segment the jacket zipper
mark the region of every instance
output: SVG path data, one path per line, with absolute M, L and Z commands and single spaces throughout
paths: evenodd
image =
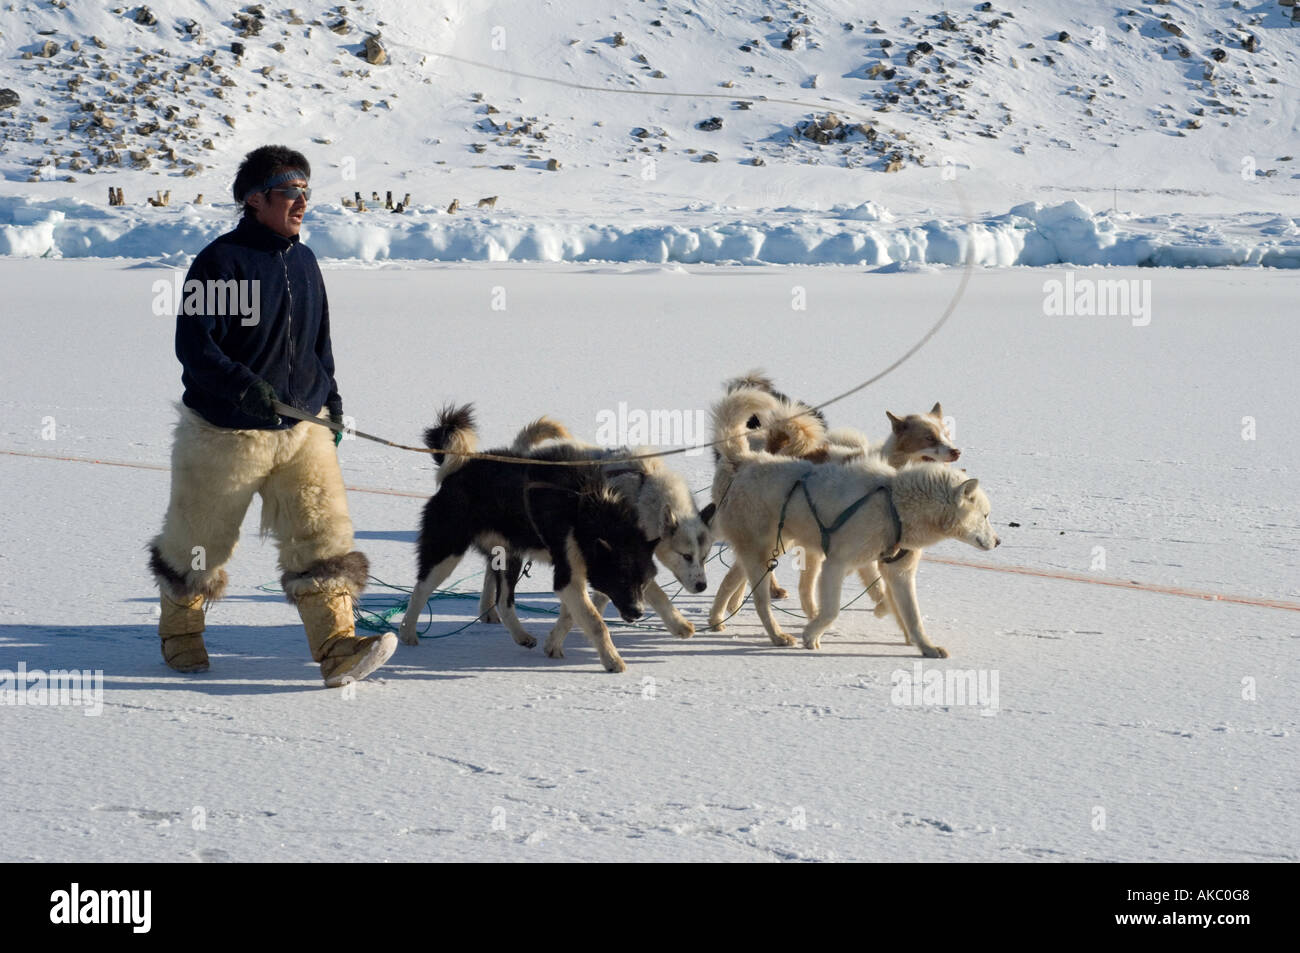
M 286 291 L 288 299 L 287 327 L 286 332 L 287 356 L 287 385 L 289 393 L 285 395 L 287 403 L 293 404 L 292 370 L 293 362 L 292 327 L 292 310 L 293 306 L 291 282 L 287 265 L 287 253 L 292 250 L 292 246 L 287 250 L 280 252 L 282 267 L 286 282 Z

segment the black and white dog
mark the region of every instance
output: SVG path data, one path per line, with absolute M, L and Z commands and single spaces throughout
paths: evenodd
M 708 588 L 704 566 L 712 544 L 706 516 L 697 509 L 693 496 L 681 477 L 666 467 L 661 458 L 641 455 L 645 449 L 599 447 L 580 442 L 563 424 L 544 415 L 523 428 L 511 446 L 514 453 L 530 457 L 560 444 L 572 447 L 581 458 L 597 463 L 613 489 L 634 507 L 643 535 L 653 543 L 655 556 L 687 590 L 698 593 Z M 646 585 L 646 597 L 671 633 L 683 639 L 694 635 L 694 625 L 684 618 L 653 579 Z M 498 574 L 489 566 L 485 578 L 480 610 L 488 621 L 502 621 L 493 617 L 495 604 L 502 594 L 497 585 Z M 563 607 L 545 645 L 547 656 L 563 657 L 562 644 L 573 623 Z M 599 594 L 592 601 L 598 611 L 603 610 L 607 600 Z
M 627 667 L 612 644 L 608 630 L 587 594 L 588 584 L 610 598 L 626 622 L 642 617 L 645 586 L 654 578 L 653 545 L 641 532 L 634 508 L 612 490 L 598 466 L 558 466 L 465 458 L 477 445 L 471 405 L 443 408 L 436 425 L 425 432 L 425 445 L 448 452 L 435 454 L 440 488 L 425 506 L 418 544 L 418 580 L 400 630 L 403 643 L 418 645 L 417 620 L 430 595 L 452 573 L 472 545 L 486 556 L 507 596 L 496 603 L 502 619 L 517 643 L 531 649 L 537 641 L 522 628 L 513 608 L 513 590 L 522 558 L 548 562 L 553 566 L 553 586 L 565 609 L 591 639 L 607 671 L 622 672 Z M 575 448 L 559 445 L 530 454 L 531 460 L 579 461 L 582 455 Z M 516 457 L 508 448 L 493 453 Z

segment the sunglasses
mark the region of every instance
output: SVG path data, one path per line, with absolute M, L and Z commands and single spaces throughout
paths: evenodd
M 283 196 L 292 202 L 296 201 L 300 197 L 306 200 L 310 200 L 311 190 L 309 187 L 285 187 L 268 189 L 267 191 L 276 193 Z

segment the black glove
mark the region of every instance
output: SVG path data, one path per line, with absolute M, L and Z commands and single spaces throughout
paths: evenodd
M 272 386 L 264 380 L 256 379 L 240 398 L 238 406 L 242 412 L 254 418 L 278 425 L 282 422 L 280 417 L 275 410 L 273 404 L 278 398 Z
M 344 421 L 341 404 L 336 408 L 330 408 L 329 418 L 331 422 L 341 428 L 344 426 Z M 334 443 L 337 448 L 344 436 L 342 428 L 334 431 Z

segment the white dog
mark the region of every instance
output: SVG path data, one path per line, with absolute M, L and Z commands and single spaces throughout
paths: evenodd
M 955 462 L 962 452 L 952 445 L 944 425 L 941 405 L 937 402 L 928 413 L 899 417 L 886 410 L 892 432 L 882 443 L 872 443 L 860 432 L 849 427 L 826 431 L 820 416 L 808 412 L 807 405 L 791 400 L 772 388 L 770 380 L 753 371 L 748 376 L 727 383 L 729 395 L 752 389 L 769 394 L 777 400 L 770 408 L 746 417 L 750 450 L 766 449 L 771 454 L 802 459 L 818 463 L 835 462 L 847 465 L 883 463 L 895 469 L 917 462 Z M 738 610 L 744 596 L 744 570 L 739 564 L 733 565 L 720 584 L 710 618 L 710 628 L 717 632 L 725 628 L 723 620 Z M 800 605 L 808 619 L 817 615 L 816 589 L 821 563 L 819 549 L 807 549 L 799 589 Z M 858 574 L 875 604 L 875 615 L 882 618 L 889 613 L 882 579 L 874 563 L 858 568 Z M 745 401 L 728 403 L 729 413 L 741 414 Z M 765 427 L 765 439 L 755 440 L 754 427 Z M 723 429 L 734 426 L 734 421 L 715 420 L 715 425 Z M 774 584 L 770 588 L 774 599 L 785 596 Z M 767 401 L 756 397 L 757 405 L 766 406 Z
M 922 463 L 896 471 L 882 463 L 868 461 L 860 465 L 808 462 L 750 449 L 745 421 L 770 407 L 771 395 L 746 389 L 731 394 L 714 408 L 715 440 L 724 440 L 713 486 L 718 503 L 712 526 L 733 548 L 752 589 L 756 609 L 774 645 L 793 645 L 795 640 L 782 631 L 772 615 L 768 587 L 761 584 L 772 560 L 791 543 L 822 552 L 824 562 L 818 583 L 818 612 L 804 627 L 803 645 L 814 650 L 838 614 L 843 577 L 850 570 L 879 560 L 889 605 L 907 641 L 917 646 L 925 657 L 947 657 L 947 651 L 929 642 L 916 603 L 915 574 L 921 550 L 946 538 L 958 539 L 987 551 L 1001 543 L 988 521 L 990 503 L 977 482 L 960 471 L 934 463 Z

